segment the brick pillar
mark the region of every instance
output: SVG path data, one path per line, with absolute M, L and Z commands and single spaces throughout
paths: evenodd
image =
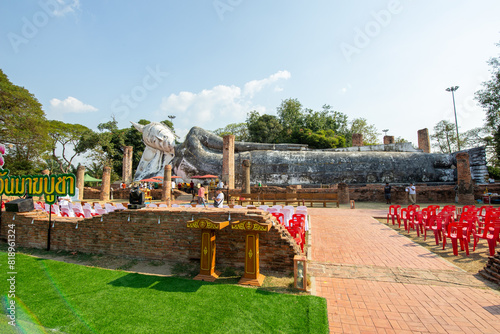
M 457 173 L 458 195 L 458 204 L 463 205 L 470 205 L 474 204 L 474 187 L 471 176 L 469 161 L 469 157 L 468 153 L 458 153 L 456 157 L 457 163 Z
M 352 146 L 363 146 L 363 135 L 361 134 L 356 133 L 352 134 Z
M 235 135 L 227 135 L 223 137 L 223 153 L 222 176 L 222 181 L 227 185 L 227 189 L 230 190 L 234 189 L 235 181 L 235 168 L 234 151 Z
M 393 144 L 394 144 L 394 136 L 385 136 L 384 135 L 383 140 L 384 145 Z
M 349 204 L 350 200 L 348 184 L 342 182 L 338 184 L 338 196 L 339 204 Z
M 243 168 L 244 178 L 244 184 L 243 193 L 248 194 L 252 193 L 251 192 L 250 181 L 250 167 L 251 165 L 250 160 L 245 159 L 242 164 Z
M 162 195 L 161 199 L 163 202 L 167 202 L 168 207 L 172 206 L 171 205 L 172 182 L 171 173 L 172 169 L 172 165 L 166 165 L 164 169 L 164 176 L 162 190 Z
M 77 186 L 79 193 L 79 200 L 83 200 L 84 194 L 84 178 L 86 169 L 84 166 L 80 165 L 79 165 L 77 169 L 77 176 L 76 174 L 77 182 Z
M 424 153 L 431 153 L 430 146 L 430 142 L 428 129 L 427 128 L 423 128 L 425 129 L 418 130 L 418 148 L 423 150 Z
M 132 164 L 133 150 L 133 146 L 124 146 L 123 162 L 122 169 L 122 180 L 125 184 L 129 185 L 132 181 Z
M 101 191 L 100 196 L 100 200 L 103 201 L 109 201 L 110 199 L 110 185 L 111 169 L 109 166 L 105 166 L 103 170 L 102 181 Z

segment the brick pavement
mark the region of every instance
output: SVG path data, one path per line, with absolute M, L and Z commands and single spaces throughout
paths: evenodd
M 465 272 L 372 218 L 373 212 L 361 210 L 337 209 L 308 209 L 312 219 L 311 232 L 311 246 L 309 272 L 313 278 L 313 294 L 327 298 L 329 324 L 331 333 L 500 333 L 500 294 L 472 275 Z

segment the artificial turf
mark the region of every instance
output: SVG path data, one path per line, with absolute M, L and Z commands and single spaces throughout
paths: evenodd
M 5 333 L 229 333 L 329 333 L 325 299 L 313 296 L 283 294 L 226 284 L 216 284 L 173 277 L 163 277 L 96 268 L 37 258 L 17 253 L 16 258 L 16 327 L 9 325 L 7 316 L 0 317 L 0 332 Z M 7 254 L 0 251 L 1 289 L 3 310 L 6 311 L 8 286 L 7 278 Z

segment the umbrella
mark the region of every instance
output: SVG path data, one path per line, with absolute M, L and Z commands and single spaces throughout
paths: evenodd
M 196 179 L 201 179 L 214 178 L 218 178 L 218 176 L 207 174 L 208 175 L 198 176 L 194 176 L 191 178 Z
M 218 176 L 207 174 L 208 175 L 204 175 L 201 177 L 199 178 L 218 178 Z
M 141 180 L 139 181 L 143 182 L 158 182 L 159 180 L 153 178 L 150 178 Z

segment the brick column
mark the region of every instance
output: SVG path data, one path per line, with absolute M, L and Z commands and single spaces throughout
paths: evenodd
M 125 184 L 129 185 L 132 181 L 132 164 L 133 150 L 133 146 L 124 146 L 123 162 L 122 169 L 122 180 Z
M 105 166 L 103 170 L 102 181 L 101 191 L 100 196 L 100 200 L 103 201 L 109 201 L 110 199 L 110 185 L 111 169 L 109 166 Z
M 244 180 L 244 184 L 243 193 L 248 194 L 252 193 L 251 192 L 250 181 L 250 167 L 251 165 L 250 160 L 245 159 L 243 162 L 242 167 L 243 165 Z
M 79 200 L 83 200 L 84 196 L 84 178 L 86 169 L 84 166 L 80 165 L 79 165 L 77 169 L 77 176 L 76 174 L 77 182 L 77 187 L 79 190 Z
M 424 153 L 431 153 L 430 146 L 430 142 L 428 129 L 427 128 L 423 128 L 425 129 L 418 130 L 418 148 L 423 150 Z
M 474 187 L 471 176 L 469 161 L 469 157 L 468 153 L 458 153 L 456 157 L 457 163 L 457 174 L 458 196 L 458 204 L 463 205 L 470 205 L 474 204 Z
M 347 184 L 342 182 L 338 184 L 338 196 L 339 204 L 349 204 L 350 200 L 349 189 Z
M 222 176 L 222 180 L 227 186 L 228 190 L 234 189 L 235 181 L 235 168 L 234 151 L 235 135 L 227 135 L 223 137 L 223 153 Z
M 171 165 L 166 165 L 164 169 L 164 176 L 162 190 L 162 195 L 161 199 L 162 201 L 167 202 L 168 207 L 172 206 L 171 205 L 172 181 L 171 175 L 172 167 Z
M 352 133 L 352 146 L 363 146 L 363 135 L 358 133 L 354 133 L 353 135 Z
M 394 136 L 385 136 L 384 135 L 383 140 L 384 145 L 393 144 L 394 144 Z

